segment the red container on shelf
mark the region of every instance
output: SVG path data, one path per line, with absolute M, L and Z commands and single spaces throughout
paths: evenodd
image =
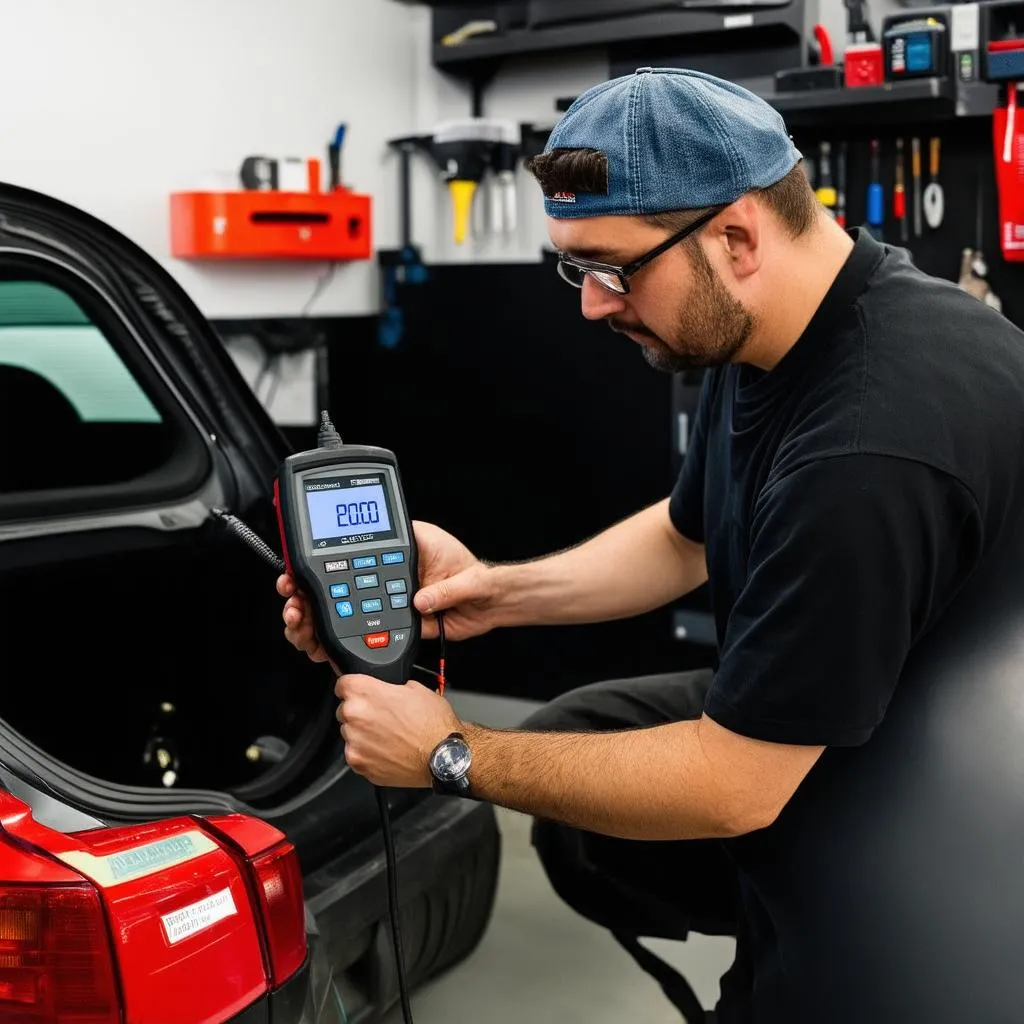
M 883 52 L 882 46 L 877 43 L 850 44 L 844 51 L 844 79 L 846 88 L 865 87 L 882 85 L 885 80 Z
M 359 260 L 371 257 L 371 197 L 344 189 L 328 192 L 289 192 L 258 190 L 245 190 L 230 192 L 179 192 L 171 195 L 171 252 L 174 257 L 184 259 L 280 259 Z

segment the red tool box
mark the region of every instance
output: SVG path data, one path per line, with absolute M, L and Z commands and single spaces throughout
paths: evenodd
M 372 200 L 370 196 L 340 188 L 329 192 L 292 192 L 257 190 L 243 190 L 231 192 L 179 192 L 171 195 L 171 252 L 174 257 L 185 259 L 284 259 L 359 260 L 371 257 Z

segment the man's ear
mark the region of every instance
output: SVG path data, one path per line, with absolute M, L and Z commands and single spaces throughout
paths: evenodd
M 760 267 L 763 255 L 761 210 L 751 196 L 743 196 L 720 214 L 721 219 L 717 235 L 720 240 L 731 270 L 738 278 L 744 278 L 757 271 Z

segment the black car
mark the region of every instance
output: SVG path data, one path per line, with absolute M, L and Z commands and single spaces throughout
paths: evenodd
M 227 508 L 279 551 L 272 499 L 273 476 L 290 447 L 241 376 L 215 330 L 171 276 L 149 255 L 111 227 L 74 207 L 28 190 L 0 184 L 0 676 L 4 681 L 0 721 L 0 784 L 29 803 L 38 819 L 65 831 L 194 815 L 251 814 L 281 829 L 298 850 L 303 874 L 316 1005 L 335 1007 L 338 1021 L 376 1021 L 398 999 L 389 935 L 385 863 L 374 791 L 343 762 L 331 671 L 296 652 L 284 638 L 274 572 L 226 530 L 210 510 Z M 479 942 L 491 918 L 501 843 L 493 809 L 484 804 L 405 790 L 393 792 L 391 804 L 407 965 L 412 986 L 466 957 Z

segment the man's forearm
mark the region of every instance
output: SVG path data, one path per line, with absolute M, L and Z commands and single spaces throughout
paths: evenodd
M 537 817 L 612 836 L 644 840 L 668 840 L 725 837 L 741 832 L 743 816 L 733 796 L 719 784 L 722 777 L 701 752 L 700 721 L 687 721 L 627 732 L 569 733 L 497 731 L 471 725 L 463 727 L 474 757 L 469 777 L 475 794 L 481 799 Z
M 670 523 L 667 498 L 608 529 L 583 544 L 551 556 L 526 563 L 493 566 L 500 598 L 497 611 L 501 625 L 544 625 L 598 622 L 629 617 L 658 608 L 699 587 L 708 578 L 703 547 L 682 537 Z

